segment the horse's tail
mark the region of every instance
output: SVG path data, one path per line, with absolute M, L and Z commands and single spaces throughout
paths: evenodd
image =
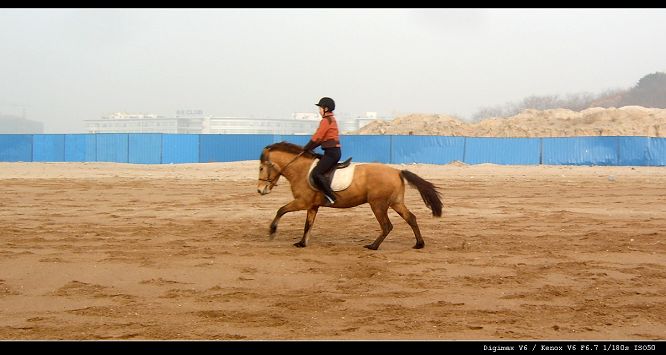
M 407 170 L 401 170 L 400 173 L 401 177 L 405 179 L 409 184 L 418 190 L 426 206 L 431 209 L 433 216 L 441 217 L 442 211 L 442 206 L 441 195 L 436 189 L 435 185 L 430 182 Z

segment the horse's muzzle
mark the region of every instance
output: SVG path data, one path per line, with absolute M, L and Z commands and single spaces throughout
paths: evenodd
M 266 195 L 267 194 L 271 191 L 268 185 L 264 185 L 263 188 L 260 185 L 257 189 L 257 192 L 262 195 Z

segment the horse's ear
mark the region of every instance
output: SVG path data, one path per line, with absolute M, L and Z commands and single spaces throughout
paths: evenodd
M 260 162 L 265 162 L 267 160 L 267 156 L 269 149 L 269 147 L 265 147 L 262 151 L 261 155 L 260 156 Z

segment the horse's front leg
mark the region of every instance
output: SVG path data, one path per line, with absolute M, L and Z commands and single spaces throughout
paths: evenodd
M 318 211 L 319 206 L 314 206 L 307 210 L 307 216 L 304 229 L 304 233 L 300 242 L 294 243 L 294 246 L 303 248 L 307 246 L 313 224 Z
M 297 211 L 306 209 L 307 205 L 303 201 L 299 200 L 294 200 L 279 208 L 274 219 L 270 225 L 269 236 L 271 240 L 275 237 L 279 220 L 280 220 L 283 215 L 289 212 Z

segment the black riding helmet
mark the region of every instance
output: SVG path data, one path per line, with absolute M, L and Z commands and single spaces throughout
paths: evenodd
M 335 104 L 334 100 L 328 97 L 324 97 L 320 99 L 319 103 L 315 104 L 315 105 L 320 107 L 324 107 L 328 108 L 329 111 L 334 111 L 335 109 Z

